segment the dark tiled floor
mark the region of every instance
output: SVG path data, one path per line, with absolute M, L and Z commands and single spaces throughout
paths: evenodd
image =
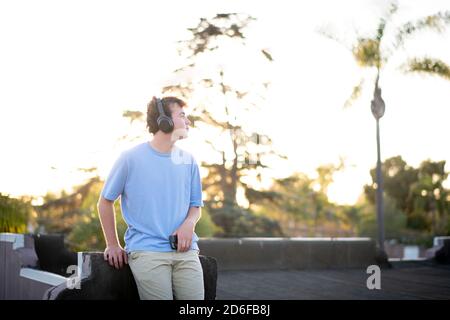
M 364 269 L 309 270 L 246 271 L 221 271 L 218 276 L 217 299 L 257 299 L 263 300 L 267 299 L 280 300 L 287 299 L 291 300 L 326 299 L 450 299 L 450 265 L 439 265 L 426 261 L 420 262 L 393 262 L 393 269 L 381 269 L 381 290 L 369 290 L 365 284 L 369 276 Z

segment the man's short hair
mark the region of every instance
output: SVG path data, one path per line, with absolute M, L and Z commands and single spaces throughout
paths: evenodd
M 156 99 L 152 97 L 152 100 L 148 103 L 147 108 L 147 127 L 150 133 L 156 133 L 159 129 L 157 122 L 157 119 L 159 115 L 158 109 L 156 105 Z M 177 104 L 181 107 L 183 107 L 187 104 L 182 100 L 173 96 L 168 96 L 161 99 L 162 106 L 164 111 L 167 116 L 171 118 L 171 113 L 170 106 L 173 104 Z

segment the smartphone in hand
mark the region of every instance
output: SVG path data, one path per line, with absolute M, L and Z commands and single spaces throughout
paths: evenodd
M 177 245 L 178 239 L 177 235 L 171 235 L 170 237 L 169 235 L 169 240 L 171 248 L 175 250 L 177 250 Z

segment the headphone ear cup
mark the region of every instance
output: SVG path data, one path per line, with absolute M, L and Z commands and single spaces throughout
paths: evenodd
M 173 131 L 174 127 L 174 124 L 172 119 L 164 113 L 163 105 L 161 100 L 155 97 L 156 101 L 157 108 L 159 115 L 157 119 L 157 122 L 159 129 L 165 133 L 169 133 Z
M 161 116 L 158 120 L 158 125 L 162 132 L 163 131 L 165 133 L 169 133 L 173 131 L 174 124 L 173 123 L 172 119 L 166 116 Z

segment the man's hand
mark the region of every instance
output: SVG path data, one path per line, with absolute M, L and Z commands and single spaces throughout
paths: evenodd
M 118 269 L 122 268 L 124 263 L 128 265 L 128 257 L 126 251 L 119 245 L 110 245 L 112 246 L 107 246 L 104 252 L 104 260 L 105 260 L 109 261 L 109 264 L 117 269 Z
M 172 235 L 177 235 L 178 237 L 177 252 L 185 252 L 189 250 L 191 246 L 192 242 L 193 232 L 194 234 L 195 223 L 189 220 L 185 220 L 183 223 Z

